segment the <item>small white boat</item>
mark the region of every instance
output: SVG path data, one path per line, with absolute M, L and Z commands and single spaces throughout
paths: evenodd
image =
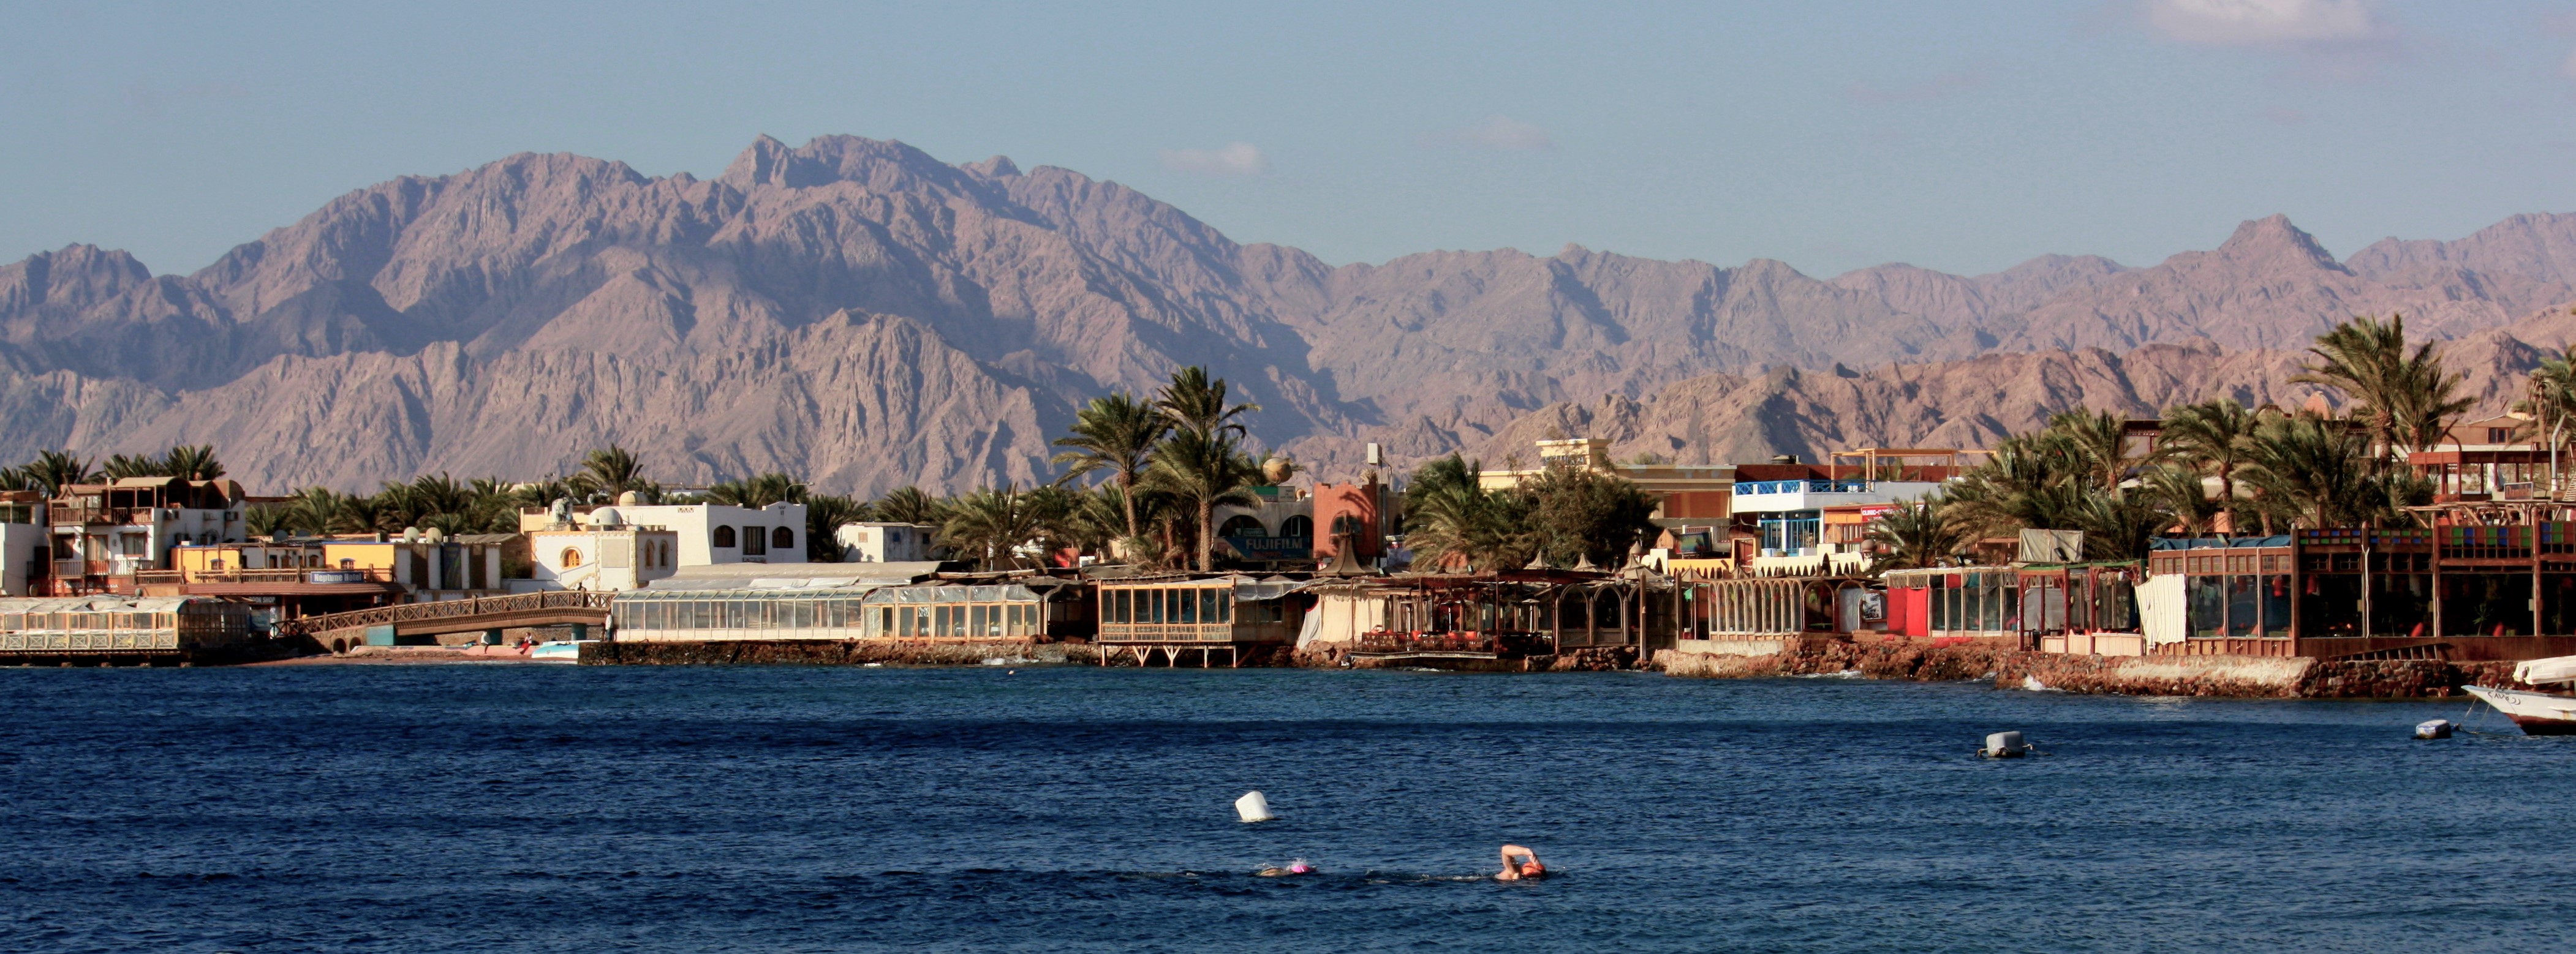
M 2466 690 L 2508 717 L 2528 735 L 2561 735 L 2576 734 L 2576 697 L 2531 691 L 2467 685 Z
M 542 642 L 531 648 L 528 655 L 529 661 L 538 662 L 573 664 L 579 661 L 581 646 L 597 642 L 596 640 L 562 641 Z

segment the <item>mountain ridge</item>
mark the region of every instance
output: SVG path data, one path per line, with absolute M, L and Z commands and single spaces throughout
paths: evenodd
M 2226 355 L 2289 350 L 2349 314 L 2405 311 L 2411 329 L 2445 339 L 2530 331 L 2576 294 L 2576 215 L 2518 216 L 2452 243 L 2383 240 L 2340 262 L 2281 215 L 2248 221 L 2217 247 L 2134 268 L 2096 256 L 2041 255 L 1991 275 L 1959 276 L 1893 263 L 1819 279 L 1769 259 L 1728 267 L 1583 249 L 1438 251 L 1336 267 L 1291 246 L 1236 242 L 1182 210 L 1115 182 L 1001 157 L 950 165 L 898 141 L 827 135 L 795 147 L 762 135 L 713 178 L 646 176 L 615 160 L 524 152 L 450 175 L 401 177 L 350 192 L 186 275 L 155 275 L 128 254 L 76 244 L 0 267 L 0 457 L 67 445 L 93 455 L 210 441 L 253 484 L 354 486 L 434 470 L 531 478 L 610 440 L 638 447 L 663 480 L 700 483 L 772 468 L 811 474 L 825 490 L 875 492 L 909 482 L 944 490 L 1045 478 L 1046 443 L 1082 401 L 1110 389 L 1148 390 L 1179 366 L 1202 363 L 1263 405 L 1254 436 L 1330 474 L 1353 471 L 1362 441 L 1417 455 L 1484 447 L 1527 417 L 1610 395 L 1635 403 L 1713 374 L 1746 382 L 1785 369 L 1961 368 L 1996 354 L 2128 354 L 2166 344 Z M 1793 422 L 1833 407 L 1753 398 L 1786 421 L 1741 432 L 1800 443 L 1836 432 Z M 2085 393 L 2039 391 L 2030 400 L 2086 400 Z

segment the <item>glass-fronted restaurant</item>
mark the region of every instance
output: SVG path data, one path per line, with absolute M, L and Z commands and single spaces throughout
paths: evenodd
M 988 584 L 677 591 L 639 590 L 618 594 L 611 607 L 613 637 L 621 642 L 889 638 L 920 639 L 1043 639 L 1062 634 L 1083 618 L 1080 588 L 1062 580 Z

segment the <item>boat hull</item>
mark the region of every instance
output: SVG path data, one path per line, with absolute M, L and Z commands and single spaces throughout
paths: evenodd
M 2576 697 L 2528 691 L 2476 686 L 2468 686 L 2467 691 L 2505 715 L 2528 735 L 2576 735 Z
M 577 664 L 579 660 L 580 646 L 589 641 L 553 641 L 539 644 L 531 648 L 528 659 L 534 662 L 565 664 Z

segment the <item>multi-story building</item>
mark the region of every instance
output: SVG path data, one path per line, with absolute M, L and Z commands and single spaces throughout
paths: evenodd
M 653 505 L 624 502 L 614 506 L 618 519 L 610 525 L 667 530 L 676 534 L 673 566 L 696 566 L 735 563 L 806 563 L 806 506 L 779 502 L 760 509 L 720 504 Z M 609 506 L 572 506 L 561 508 L 525 508 L 520 513 L 521 532 L 560 530 L 575 524 L 576 520 Z
M 133 594 L 136 572 L 168 569 L 171 550 L 180 545 L 245 541 L 245 514 L 250 500 L 238 483 L 228 480 L 195 481 L 174 477 L 137 477 L 103 483 L 64 485 L 43 507 L 51 554 L 49 578 L 43 588 L 54 595 L 79 595 L 110 592 Z

